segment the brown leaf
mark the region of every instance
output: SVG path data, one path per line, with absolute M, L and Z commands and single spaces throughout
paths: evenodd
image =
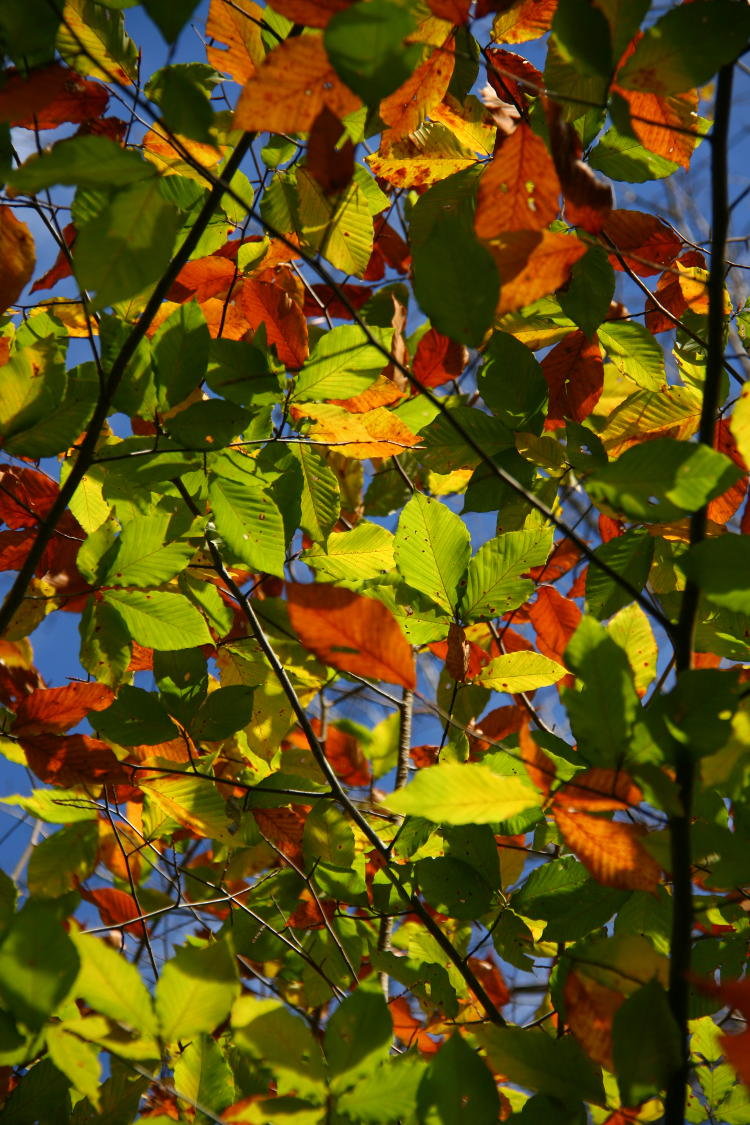
M 309 172 L 326 194 L 334 194 L 344 189 L 351 181 L 354 171 L 354 145 L 348 137 L 343 144 L 337 145 L 344 131 L 340 118 L 325 105 L 313 122 L 308 141 L 306 166 Z
M 28 226 L 16 218 L 8 206 L 0 206 L 0 259 L 2 266 L 0 273 L 0 313 L 4 312 L 15 303 L 32 276 L 36 260 L 34 242 Z
M 287 583 L 287 592 L 290 621 L 301 642 L 322 661 L 342 671 L 349 671 L 368 678 L 401 685 L 411 690 L 416 686 L 415 664 L 411 649 L 395 619 L 387 608 L 380 602 L 328 584 L 307 585 Z
M 29 468 L 5 465 L 0 467 L 0 519 L 10 528 L 17 530 L 23 528 L 34 527 L 37 522 L 46 518 L 59 494 L 59 485 L 40 471 Z
M 521 122 L 512 134 L 505 138 L 491 161 L 485 168 L 480 179 L 474 223 L 477 237 L 488 240 L 501 237 L 510 231 L 544 229 L 558 215 L 560 186 L 552 159 L 543 141 L 535 135 L 526 123 Z
M 316 118 L 326 105 L 341 120 L 361 106 L 360 99 L 345 86 L 331 66 L 320 35 L 307 35 L 284 41 L 269 54 L 255 75 L 248 80 L 240 96 L 235 113 L 233 127 L 242 130 L 284 133 L 309 132 Z
M 333 15 L 351 6 L 353 0 L 269 0 L 270 6 L 291 21 L 307 27 L 324 29 Z
M 671 228 L 655 215 L 633 210 L 614 210 L 610 214 L 602 230 L 602 240 L 605 248 L 610 249 L 610 242 L 617 249 L 628 267 L 639 276 L 646 277 L 659 273 L 676 258 L 682 247 L 681 241 Z M 617 271 L 625 269 L 616 253 L 610 252 L 610 262 Z
M 501 48 L 492 47 L 485 54 L 488 81 L 501 100 L 514 104 L 521 112 L 527 109 L 529 96 L 535 97 L 545 87 L 542 73 L 521 55 Z
M 597 339 L 589 341 L 582 331 L 576 331 L 569 335 L 552 349 L 542 362 L 541 367 L 549 388 L 549 407 L 544 429 L 558 429 L 567 418 L 577 422 L 583 422 L 593 411 L 602 393 L 604 373 L 602 353 Z

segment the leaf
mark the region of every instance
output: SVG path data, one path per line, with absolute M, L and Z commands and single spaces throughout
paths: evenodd
M 70 936 L 80 958 L 81 968 L 75 984 L 75 993 L 94 1009 L 140 1034 L 150 1038 L 155 1036 L 157 1028 L 151 999 L 135 966 L 99 938 L 73 930 Z
M 553 162 L 543 141 L 533 133 L 527 124 L 521 123 L 502 143 L 490 162 L 485 167 L 479 183 L 474 224 L 477 237 L 488 240 L 502 236 L 508 231 L 528 229 L 544 229 L 558 215 L 560 187 Z
M 646 277 L 658 273 L 676 258 L 682 247 L 680 239 L 668 225 L 656 216 L 637 211 L 617 210 L 611 212 L 602 231 L 602 237 L 607 245 L 613 243 L 617 253 L 611 253 L 610 260 L 615 270 L 622 270 L 627 267 L 640 276 Z
M 376 1065 L 390 1055 L 393 1033 L 391 1016 L 381 989 L 365 984 L 347 997 L 343 1003 L 337 1007 L 326 1028 L 324 1044 L 332 1078 L 331 1086 L 335 1090 L 343 1090 L 355 1080 L 373 1071 Z
M 414 132 L 404 137 L 392 136 L 390 130 L 381 134 L 380 146 L 377 153 L 367 158 L 368 166 L 377 177 L 398 188 L 420 188 L 438 183 L 448 176 L 476 165 L 476 154 L 461 143 L 445 125 L 437 121 L 425 122 Z
M 160 326 L 152 342 L 152 352 L 160 404 L 164 410 L 183 401 L 201 382 L 205 375 L 209 357 L 210 335 L 203 315 L 198 305 L 191 302 L 176 309 Z
M 495 1082 L 487 1065 L 462 1037 L 458 1031 L 454 1031 L 431 1062 L 420 1084 L 417 1098 L 420 1120 L 438 1120 L 445 1125 L 457 1125 L 466 1120 L 466 1113 L 478 1125 L 489 1125 L 498 1120 L 499 1098 Z
M 155 993 L 156 1011 L 164 1044 L 190 1038 L 200 1031 L 212 1032 L 227 1016 L 240 990 L 235 960 L 226 940 L 218 940 L 200 948 L 185 947 L 177 950 L 175 957 L 163 965 Z
M 469 533 L 462 521 L 446 506 L 416 491 L 401 513 L 394 542 L 394 557 L 400 573 L 409 585 L 427 595 L 446 610 L 454 611 L 458 601 L 458 587 L 471 554 Z
M 87 821 L 70 825 L 49 836 L 34 848 L 29 859 L 27 874 L 27 881 L 30 894 L 42 898 L 56 898 L 77 887 L 78 882 L 89 878 L 96 864 L 98 841 L 98 830 L 96 825 Z
M 336 587 L 323 584 L 308 586 L 287 583 L 288 608 L 291 624 L 304 646 L 324 662 L 343 671 L 402 685 L 411 690 L 415 685 L 415 669 L 410 647 L 388 609 L 379 602 Z
M 13 729 L 15 734 L 32 733 L 43 730 L 61 732 L 77 724 L 91 711 L 99 711 L 109 706 L 113 698 L 111 689 L 100 683 L 75 682 L 60 688 L 38 689 L 22 699 L 17 709 Z
M 670 1010 L 665 989 L 655 980 L 651 980 L 629 996 L 615 1014 L 613 1024 L 613 1054 L 621 1097 L 624 1104 L 639 1104 L 668 1086 L 674 1074 L 679 1071 L 681 1063 L 681 1044 L 679 1028 Z
M 285 1094 L 292 1092 L 310 1096 L 317 1101 L 325 1097 L 325 1072 L 323 1055 L 320 1044 L 304 1021 L 275 999 L 260 999 L 246 994 L 235 1002 L 232 1012 L 232 1027 L 238 1048 L 249 1057 L 270 1068 L 275 1075 L 278 1093 Z
M 145 587 L 156 586 L 171 579 L 184 569 L 188 561 L 195 553 L 195 546 L 186 540 L 167 542 L 170 520 L 168 514 L 142 518 L 125 526 L 116 544 L 116 552 L 108 569 L 102 577 L 104 584 L 115 587 Z
M 495 42 L 511 43 L 515 44 L 538 38 L 550 29 L 558 0 L 514 0 L 505 12 L 494 17 L 491 36 Z
M 523 604 L 534 593 L 534 586 L 529 580 L 522 577 L 528 568 L 545 563 L 551 548 L 551 538 L 546 531 L 517 531 L 504 534 L 483 544 L 468 566 L 465 587 L 461 597 L 461 615 L 468 620 L 484 617 L 496 618 Z
M 497 273 L 489 254 L 476 239 L 473 230 L 474 195 L 477 175 L 470 169 L 452 176 L 428 190 L 419 200 L 412 211 L 410 229 L 413 260 L 415 295 L 437 330 L 460 343 L 472 345 L 479 343 L 491 324 L 497 300 Z
M 52 902 L 30 898 L 11 922 L 0 948 L 0 992 L 8 1008 L 30 1029 L 39 1030 L 51 1014 L 70 992 L 79 971 L 79 960 L 75 947 L 63 928 L 59 908 Z
M 245 483 L 216 476 L 209 486 L 209 494 L 216 530 L 229 547 L 235 557 L 255 569 L 283 576 L 286 546 L 283 520 L 278 507 L 251 475 Z
M 475 682 L 496 691 L 508 693 L 523 693 L 556 683 L 566 674 L 566 669 L 560 664 L 538 653 L 520 651 L 497 657 L 489 662 L 475 678 Z
M 610 636 L 626 653 L 634 678 L 634 684 L 639 695 L 643 695 L 656 676 L 658 650 L 656 640 L 648 618 L 640 606 L 632 603 L 620 609 L 608 623 L 607 630 Z
M 628 580 L 630 585 L 640 590 L 647 582 L 654 554 L 654 539 L 647 532 L 633 529 L 596 548 L 596 557 L 604 561 L 619 575 Z M 587 572 L 586 583 L 586 611 L 599 619 L 604 619 L 631 603 L 631 594 L 592 562 Z
M 643 846 L 640 839 L 647 834 L 644 826 L 637 824 L 625 824 L 595 817 L 579 812 L 571 812 L 555 805 L 553 816 L 566 844 L 580 859 L 598 882 L 610 887 L 633 890 L 655 891 L 660 883 L 660 867 Z
M 17 219 L 11 209 L 3 205 L 0 209 L 0 255 L 3 261 L 2 282 L 0 286 L 0 312 L 4 312 L 14 304 L 32 277 L 36 260 L 33 238 L 26 224 Z
M 327 54 L 336 72 L 346 85 L 372 107 L 408 79 L 419 54 L 419 47 L 414 45 L 405 48 L 404 41 L 416 28 L 415 15 L 393 0 L 371 0 L 367 9 L 353 5 L 335 13 L 325 26 L 324 42 Z
M 605 1099 L 600 1072 L 593 1067 L 573 1038 L 553 1039 L 542 1028 L 498 1027 L 485 1025 L 477 1030 L 477 1038 L 484 1049 L 493 1068 L 515 1083 L 566 1102 L 577 1102 L 583 1099 L 601 1105 Z
M 69 1034 L 65 1023 L 52 1026 L 47 1033 L 47 1047 L 50 1059 L 58 1070 L 66 1076 L 77 1093 L 87 1098 L 95 1109 L 99 1109 L 100 1101 L 101 1071 L 98 1057 L 100 1049 L 89 1044 L 74 1034 Z
M 116 744 L 124 746 L 155 745 L 178 737 L 179 732 L 156 695 L 138 688 L 123 684 L 111 705 L 90 720 L 97 732 Z
M 189 724 L 190 734 L 197 740 L 217 741 L 228 738 L 233 734 L 250 723 L 253 709 L 253 689 L 239 684 L 222 687 L 210 693 L 203 701 Z
M 104 603 L 115 610 L 135 640 L 145 647 L 162 651 L 180 649 L 190 645 L 211 644 L 211 637 L 203 618 L 183 595 L 160 591 L 140 592 L 135 590 L 119 591 L 112 589 L 104 594 Z
M 359 325 L 334 327 L 320 339 L 297 377 L 291 399 L 301 401 L 323 401 L 334 398 L 347 398 L 368 389 L 386 365 L 387 361 L 382 351 L 369 342 L 364 330 Z M 391 333 L 377 330 L 371 332 L 384 349 L 389 349 Z
M 281 363 L 290 369 L 300 368 L 308 356 L 308 340 L 307 325 L 303 311 L 295 297 L 294 291 L 289 292 L 280 284 L 253 278 L 244 282 L 237 298 L 238 306 L 250 327 L 257 331 L 261 324 L 265 325 L 268 343 L 275 346 Z
M 234 825 L 230 822 L 226 802 L 217 789 L 206 784 L 206 780 L 187 774 L 183 777 L 168 777 L 141 783 L 149 798 L 164 814 L 200 837 L 206 837 L 230 845 L 234 843 Z
M 248 78 L 238 101 L 232 127 L 248 131 L 266 131 L 278 133 L 309 132 L 315 119 L 326 105 L 341 120 L 360 107 L 360 99 L 344 85 L 330 63 L 321 37 L 314 34 L 288 40 L 275 47 L 254 74 Z
M 384 804 L 392 812 L 420 817 L 438 823 L 458 825 L 469 824 L 491 824 L 505 820 L 538 805 L 539 797 L 521 777 L 497 775 L 485 766 L 467 763 L 438 765 L 421 770 L 407 786 L 386 798 Z
M 721 66 L 735 59 L 737 44 L 750 36 L 750 14 L 744 9 L 736 10 L 729 0 L 697 0 L 692 4 L 668 11 L 645 32 L 631 57 L 617 74 L 619 84 L 627 88 L 666 95 L 692 89 L 708 81 Z M 695 43 L 700 43 L 700 51 L 695 50 Z
M 605 467 L 594 471 L 587 481 L 587 489 L 593 500 L 604 503 L 632 519 L 646 521 L 672 520 L 697 509 L 726 490 L 743 474 L 725 455 L 705 446 L 663 438 L 657 438 L 627 450 Z
M 297 180 L 299 204 L 298 217 L 301 236 L 310 249 L 321 254 L 336 268 L 360 278 L 364 276 L 372 253 L 374 229 L 371 211 L 366 194 L 356 179 L 334 198 L 329 198 L 307 169 L 301 169 Z
M 206 25 L 206 36 L 225 44 L 224 49 L 211 44 L 207 49 L 208 62 L 219 72 L 229 74 L 236 82 L 243 83 L 249 79 L 263 60 L 265 53 L 261 36 L 261 21 L 263 17 L 263 10 L 251 0 L 239 0 L 232 8 L 221 0 L 211 0 Z
M 333 532 L 326 540 L 325 547 L 318 545 L 303 552 L 301 558 L 319 575 L 325 580 L 361 581 L 387 574 L 395 567 L 393 534 L 376 524 L 363 521 L 348 532 Z
M 750 544 L 744 535 L 727 534 L 692 546 L 679 561 L 679 566 L 688 579 L 696 583 L 709 601 L 732 611 L 746 614 L 750 612 L 750 587 L 745 578 L 750 560 Z
M 566 418 L 582 423 L 594 410 L 603 390 L 604 375 L 601 351 L 597 339 L 589 341 L 583 332 L 574 332 L 559 343 L 542 361 L 541 369 L 549 387 L 549 407 L 545 428 L 552 429 L 558 428 Z
M 501 290 L 497 310 L 498 316 L 516 310 L 554 291 L 567 282 L 573 266 L 586 252 L 586 245 L 570 235 L 545 230 L 541 232 L 524 230 L 507 233 L 488 245 L 500 278 Z
M 317 544 L 327 538 L 338 518 L 340 509 L 340 496 L 338 482 L 333 472 L 316 450 L 303 444 L 293 447 L 293 451 L 300 464 L 303 478 L 303 488 L 301 503 L 300 525 Z
M 395 135 L 402 136 L 414 132 L 429 114 L 431 109 L 442 101 L 448 88 L 454 67 L 454 41 L 450 36 L 446 41 L 435 47 L 427 58 L 414 71 L 408 79 L 391 94 L 380 102 L 380 117 Z
M 290 415 L 295 422 L 307 417 L 312 422 L 306 435 L 317 441 L 331 446 L 347 457 L 363 460 L 373 457 L 390 457 L 418 444 L 420 440 L 396 414 L 382 407 L 377 407 L 364 413 L 353 415 L 342 407 L 329 404 L 291 406 Z

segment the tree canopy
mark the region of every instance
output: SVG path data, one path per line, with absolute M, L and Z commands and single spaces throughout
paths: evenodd
M 740 0 L 706 0 L 653 6 L 646 0 L 78 0 L 2 0 L 0 105 L 0 571 L 0 744 L 7 857 L 0 881 L 0 1117 L 16 1125 L 167 1125 L 170 1121 L 263 1125 L 556 1125 L 750 1121 L 750 980 L 746 976 L 750 875 L 750 371 L 743 235 L 728 243 L 747 191 L 733 177 L 732 110 L 750 36 L 750 8 Z

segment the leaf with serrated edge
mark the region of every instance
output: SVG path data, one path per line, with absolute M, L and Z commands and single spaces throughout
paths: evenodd
M 539 796 L 525 781 L 515 776 L 500 776 L 484 766 L 475 764 L 446 764 L 424 769 L 404 788 L 388 797 L 384 803 L 391 812 L 417 816 L 435 822 L 455 825 L 492 823 L 507 819 L 539 804 Z

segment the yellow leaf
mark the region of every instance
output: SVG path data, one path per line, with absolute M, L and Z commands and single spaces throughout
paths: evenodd
M 495 658 L 484 668 L 474 682 L 490 688 L 496 691 L 512 694 L 530 691 L 556 683 L 567 674 L 564 666 L 536 652 L 520 651 Z
M 384 803 L 390 811 L 401 814 L 416 815 L 433 822 L 458 825 L 465 824 L 486 824 L 507 819 L 539 804 L 539 796 L 526 781 L 516 776 L 496 774 L 485 766 L 469 763 L 461 764 L 453 763 L 425 768 L 404 788 L 390 795 Z
M 312 422 L 307 435 L 313 439 L 331 446 L 345 456 L 362 460 L 373 457 L 389 457 L 419 443 L 419 438 L 395 415 L 381 406 L 369 412 L 353 415 L 340 407 L 330 404 L 306 404 L 291 407 L 290 414 L 295 423 L 307 417 Z

